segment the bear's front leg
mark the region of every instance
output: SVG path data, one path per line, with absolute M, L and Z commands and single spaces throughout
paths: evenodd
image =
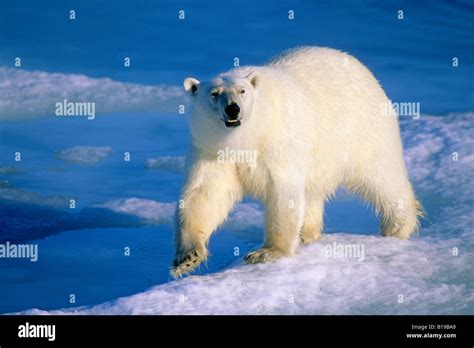
M 181 229 L 179 233 L 176 234 L 176 251 L 172 266 L 171 275 L 175 278 L 177 278 L 192 271 L 207 259 L 208 253 L 206 246 L 208 236 L 213 232 L 205 233 L 200 233 L 193 229 L 186 230 Z M 177 219 L 181 219 L 178 216 Z
M 305 207 L 304 188 L 304 179 L 289 175 L 289 178 L 283 178 L 280 180 L 273 179 L 273 184 L 267 199 L 266 204 L 265 226 L 266 226 L 265 242 L 262 248 L 256 251 L 250 253 L 243 259 L 250 264 L 269 262 L 281 257 L 292 255 L 299 243 L 300 238 L 299 233 L 303 223 Z M 294 179 L 289 181 L 292 177 Z
M 175 223 L 175 257 L 172 265 L 171 274 L 175 278 L 191 272 L 207 258 L 208 252 L 206 247 L 212 233 L 226 218 L 229 212 L 242 196 L 242 191 L 232 166 L 211 161 L 202 161 L 195 164 L 190 171 L 178 205 Z

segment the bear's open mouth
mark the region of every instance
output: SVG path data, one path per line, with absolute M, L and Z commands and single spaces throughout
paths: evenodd
M 225 123 L 226 127 L 230 128 L 231 127 L 237 127 L 241 125 L 241 121 L 239 120 L 229 120 L 225 121 Z

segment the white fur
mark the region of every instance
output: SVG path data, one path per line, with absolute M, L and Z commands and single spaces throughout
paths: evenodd
M 322 230 L 324 202 L 333 195 L 338 185 L 359 194 L 363 199 L 373 204 L 382 217 L 381 229 L 384 236 L 407 238 L 416 230 L 421 207 L 416 199 L 407 176 L 403 156 L 397 116 L 392 109 L 386 114 L 388 98 L 373 75 L 354 57 L 333 49 L 308 47 L 287 52 L 263 67 L 244 67 L 231 70 L 206 83 L 190 78 L 185 80 L 185 90 L 189 92 L 193 109 L 190 119 L 192 147 L 188 161 L 187 180 L 182 193 L 182 204 L 177 217 L 176 256 L 173 274 L 179 275 L 195 268 L 207 255 L 206 245 L 212 232 L 223 223 L 234 205 L 246 195 L 257 197 L 266 205 L 266 234 L 263 248 L 246 256 L 249 263 L 270 261 L 281 256 L 292 255 L 300 241 L 310 242 L 319 238 Z M 216 160 L 218 151 L 227 148 L 241 150 L 254 150 L 258 153 L 256 167 L 244 163 L 221 163 Z M 227 128 L 222 120 L 224 106 L 231 100 L 241 105 L 242 114 L 241 127 Z M 215 89 L 221 93 L 217 100 L 209 94 Z M 245 94 L 240 94 L 241 89 L 245 89 Z

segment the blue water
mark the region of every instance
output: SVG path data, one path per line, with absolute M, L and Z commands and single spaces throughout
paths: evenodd
M 181 85 L 182 80 L 189 75 L 205 78 L 232 67 L 234 57 L 240 58 L 240 64 L 262 64 L 271 57 L 290 47 L 305 45 L 327 46 L 347 51 L 362 60 L 375 74 L 393 100 L 420 102 L 423 113 L 437 114 L 471 111 L 474 105 L 472 78 L 474 74 L 474 13 L 471 1 L 336 1 L 255 1 L 247 0 L 223 2 L 215 0 L 197 1 L 185 0 L 178 2 L 173 0 L 147 1 L 48 1 L 47 5 L 32 1 L 3 1 L 0 7 L 0 65 L 12 67 L 15 56 L 22 57 L 23 69 L 34 69 L 53 72 L 80 73 L 95 77 L 109 77 L 122 81 L 131 81 L 143 83 Z M 132 66 L 127 69 L 123 67 L 123 60 L 126 56 L 131 58 Z M 76 10 L 76 19 L 72 21 L 68 16 L 70 8 Z M 183 22 L 178 19 L 179 9 L 184 9 L 186 17 Z M 459 57 L 459 67 L 452 68 L 452 57 Z M 295 10 L 295 20 L 288 20 L 288 10 Z M 404 20 L 397 19 L 397 10 L 404 10 Z
M 13 67 L 14 57 L 22 57 L 22 69 L 64 73 L 78 73 L 93 77 L 108 77 L 118 81 L 151 84 L 181 85 L 182 80 L 189 75 L 204 79 L 232 67 L 234 57 L 238 57 L 241 64 L 261 64 L 282 50 L 301 45 L 316 45 L 334 47 L 355 55 L 373 71 L 393 101 L 421 102 L 421 113 L 440 115 L 474 110 L 474 14 L 472 3 L 468 1 L 433 2 L 363 1 L 241 1 L 224 3 L 220 1 L 171 1 L 49 1 L 47 5 L 33 1 L 3 1 L 0 5 L 0 66 Z M 93 304 L 134 293 L 169 280 L 168 269 L 172 256 L 172 231 L 169 225 L 147 225 L 133 216 L 103 210 L 94 205 L 115 199 L 135 197 L 163 202 L 177 201 L 183 177 L 166 171 L 144 169 L 146 158 L 166 155 L 184 156 L 188 143 L 188 130 L 185 118 L 176 114 L 135 113 L 131 114 L 118 113 L 98 118 L 92 122 L 81 119 L 60 119 L 52 117 L 17 122 L 11 121 L 0 123 L 0 167 L 12 165 L 24 172 L 17 174 L 0 174 L 0 188 L 9 186 L 16 198 L 0 196 L 0 242 L 11 241 L 40 244 L 39 262 L 0 259 L 0 312 L 10 312 L 35 307 L 46 309 Z M 328 204 L 326 211 L 326 230 L 378 234 L 378 220 L 370 209 L 353 198 L 342 195 L 339 201 Z M 224 227 L 211 241 L 212 257 L 200 273 L 213 272 L 235 261 L 234 248 L 238 247 L 242 255 L 262 242 L 261 230 L 247 230 L 231 233 Z M 105 160 L 94 165 L 84 165 L 58 160 L 55 151 L 76 146 L 110 146 L 114 150 Z M 23 162 L 15 163 L 11 154 L 22 151 Z M 73 212 L 66 206 L 71 196 L 78 202 Z M 132 67 L 123 68 L 124 56 L 131 57 Z M 123 160 L 124 151 L 131 152 L 132 160 L 126 164 Z M 69 9 L 76 10 L 76 21 L 68 20 Z M 179 9 L 185 9 L 186 20 L 178 20 Z M 122 255 L 125 246 L 131 246 L 131 257 Z M 295 10 L 295 20 L 288 20 L 288 10 Z M 68 303 L 70 293 L 76 295 L 76 304 Z M 452 57 L 459 58 L 459 67 L 452 67 Z M 404 10 L 404 20 L 397 19 L 398 9 Z

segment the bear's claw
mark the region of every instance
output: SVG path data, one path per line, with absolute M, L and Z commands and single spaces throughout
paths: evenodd
M 207 258 L 207 254 L 204 250 L 200 250 L 198 247 L 197 249 L 177 254 L 174 259 L 172 268 L 170 272 L 173 278 L 177 278 L 181 277 L 186 274 L 191 272 L 195 269 Z
M 244 261 L 248 264 L 253 264 L 270 262 L 282 257 L 286 256 L 286 254 L 276 249 L 270 248 L 262 248 L 260 249 L 249 253 L 244 257 Z

